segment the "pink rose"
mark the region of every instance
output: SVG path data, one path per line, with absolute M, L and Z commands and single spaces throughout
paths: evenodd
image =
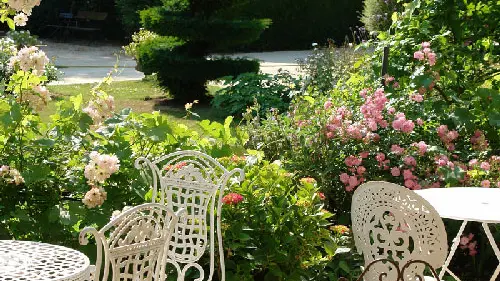
M 406 156 L 404 159 L 404 163 L 409 166 L 416 166 L 416 161 L 414 157 L 410 156 Z
M 327 100 L 324 104 L 324 109 L 327 110 L 331 108 L 332 106 L 332 102 L 329 100 Z
M 436 61 L 436 54 L 432 52 L 430 53 L 427 54 L 427 55 L 429 63 L 430 67 L 431 66 L 435 65 Z
M 490 181 L 488 180 L 483 180 L 481 183 L 482 188 L 483 187 L 488 188 L 490 187 Z
M 356 176 L 351 176 L 350 175 L 349 180 L 348 182 L 350 186 L 354 187 L 358 185 L 358 180 Z
M 340 176 L 340 181 L 345 184 L 348 184 L 349 180 L 349 175 L 346 173 L 342 173 Z
M 400 176 L 401 172 L 399 168 L 397 167 L 393 167 L 391 170 L 391 172 L 392 176 L 396 177 Z
M 405 150 L 398 145 L 395 145 L 395 144 L 391 146 L 391 152 L 397 155 L 399 155 L 403 154 Z
M 403 176 L 405 180 L 411 179 L 415 178 L 414 177 L 411 170 L 407 169 L 406 168 L 403 172 Z
M 395 111 L 396 111 L 394 107 L 390 107 L 387 111 L 389 115 L 390 114 L 391 115 L 395 113 Z
M 421 51 L 416 51 L 414 54 L 414 58 L 419 60 L 421 61 L 425 59 L 425 54 Z
M 357 173 L 360 175 L 362 175 L 366 172 L 366 168 L 363 166 L 359 166 L 357 169 Z
M 421 126 L 425 123 L 424 122 L 421 118 L 417 118 L 416 121 L 417 125 Z
M 477 159 L 473 159 L 469 161 L 469 166 L 472 166 L 470 167 L 477 165 L 478 164 L 478 160 Z
M 332 139 L 334 137 L 334 133 L 332 132 L 328 132 L 327 131 L 326 136 L 328 139 Z
M 385 154 L 383 153 L 377 153 L 376 157 L 375 157 L 378 162 L 383 162 L 385 159 Z
M 405 133 L 411 133 L 414 129 L 415 126 L 413 122 L 414 121 L 408 120 L 402 125 L 401 131 Z
M 423 96 L 420 94 L 412 94 L 411 97 L 412 100 L 417 102 L 420 103 L 423 101 Z
M 430 48 L 431 45 L 430 42 L 424 41 L 426 42 L 422 42 L 421 47 L 425 49 L 426 48 Z
M 410 189 L 413 189 L 415 187 L 416 183 L 415 181 L 408 179 L 409 180 L 405 180 L 405 186 Z
M 490 164 L 487 162 L 482 162 L 480 166 L 483 170 L 487 170 L 486 171 L 490 169 Z
M 369 152 L 365 151 L 360 153 L 360 157 L 364 159 L 368 157 L 369 156 Z

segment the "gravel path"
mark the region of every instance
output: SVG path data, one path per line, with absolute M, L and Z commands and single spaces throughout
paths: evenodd
M 143 78 L 144 74 L 134 69 L 136 65 L 134 60 L 123 53 L 120 46 L 112 45 L 102 45 L 98 46 L 69 43 L 54 42 L 49 40 L 43 40 L 44 46 L 41 47 L 46 53 L 55 63 L 64 74 L 60 81 L 54 82 L 54 84 L 67 84 L 92 83 L 100 81 L 112 69 L 115 64 L 118 64 L 119 73 L 115 78 L 116 81 L 139 80 Z M 284 69 L 296 74 L 298 73 L 296 61 L 298 59 L 307 57 L 311 51 L 285 51 L 283 52 L 249 53 L 234 54 L 230 57 L 245 57 L 257 59 L 261 61 L 261 72 L 268 73 L 274 74 L 280 69 Z

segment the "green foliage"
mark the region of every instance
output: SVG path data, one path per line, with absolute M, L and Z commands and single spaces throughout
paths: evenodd
M 255 20 L 223 19 L 213 15 L 220 7 L 231 5 L 233 1 L 208 1 L 185 0 L 181 1 L 165 1 L 164 6 L 151 8 L 141 12 L 143 27 L 163 36 L 143 42 L 137 49 L 137 58 L 139 66 L 146 74 L 157 73 L 160 84 L 168 88 L 171 94 L 175 99 L 183 101 L 207 100 L 205 85 L 206 81 L 229 75 L 236 76 L 241 73 L 258 71 L 259 62 L 240 59 L 232 59 L 224 57 L 207 57 L 210 53 L 255 40 L 270 23 L 266 20 Z
M 300 88 L 299 81 L 287 72 L 280 72 L 275 75 L 264 74 L 262 73 L 257 74 L 249 73 L 240 75 L 236 78 L 228 77 L 224 80 L 224 87 L 216 92 L 212 104 L 215 108 L 219 109 L 230 115 L 237 116 L 241 116 L 248 108 L 256 103 L 259 104 L 260 114 L 264 116 L 269 110 L 276 110 L 279 112 L 283 112 L 287 111 L 291 100 Z
M 139 30 L 141 26 L 140 21 L 140 17 L 139 12 L 150 7 L 158 6 L 162 4 L 162 0 L 116 0 L 115 3 L 117 9 L 122 23 L 126 33 L 131 34 Z
M 345 40 L 345 36 L 351 33 L 350 29 L 360 25 L 359 18 L 359 13 L 362 9 L 363 0 L 339 0 L 335 1 L 327 0 L 253 0 L 251 1 L 241 1 L 236 5 L 220 11 L 221 16 L 227 17 L 250 18 L 268 18 L 272 20 L 273 24 L 263 32 L 261 38 L 253 43 L 246 45 L 247 49 L 260 50 L 287 50 L 308 49 L 313 42 L 324 42 L 329 38 L 334 40 L 339 44 Z
M 143 43 L 149 40 L 155 39 L 159 36 L 153 32 L 143 29 L 141 29 L 133 34 L 132 35 L 132 42 L 128 45 L 123 47 L 124 51 L 125 51 L 126 55 L 133 57 L 137 59 L 138 57 L 138 52 L 137 48 Z
M 242 280 L 249 281 L 257 279 L 262 280 L 312 280 L 315 274 L 314 267 L 324 269 L 325 263 L 333 257 L 340 241 L 328 228 L 332 214 L 323 209 L 323 204 L 315 180 L 311 178 L 304 178 L 297 182 L 293 175 L 280 167 L 280 162 L 271 163 L 257 160 L 257 156 L 253 155 L 244 158 L 236 157 L 221 159 L 225 165 L 230 167 L 237 166 L 245 169 L 246 179 L 240 184 L 235 184 L 231 186 L 229 191 L 242 195 L 244 199 L 241 203 L 233 205 L 224 205 L 222 216 L 224 218 L 223 227 L 224 245 L 228 254 L 225 262 L 228 273 L 227 280 Z
M 390 27 L 392 23 L 392 17 L 393 13 L 401 10 L 402 6 L 401 0 L 365 0 L 364 3 L 363 14 L 361 18 L 362 23 L 364 24 L 367 30 L 371 32 L 382 31 L 387 31 Z
M 31 35 L 30 31 L 28 30 L 24 31 L 24 30 L 19 31 L 13 30 L 9 31 L 6 35 L 9 39 L 10 37 L 14 42 L 17 48 L 19 49 L 25 46 L 33 46 L 38 45 L 41 43 L 38 39 L 38 36 L 34 35 Z
M 353 81 L 346 79 L 358 69 L 367 51 L 362 48 L 354 48 L 352 43 L 346 43 L 344 47 L 339 48 L 331 45 L 325 48 L 315 48 L 312 54 L 305 59 L 299 61 L 300 70 L 306 75 L 304 88 L 310 88 L 312 93 L 318 93 L 323 94 L 334 89 L 349 89 L 356 85 L 351 85 Z

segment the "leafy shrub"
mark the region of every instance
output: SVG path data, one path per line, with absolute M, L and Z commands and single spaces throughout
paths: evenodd
M 256 60 L 234 59 L 227 57 L 210 57 L 209 54 L 222 49 L 229 49 L 235 46 L 258 39 L 262 31 L 270 24 L 270 20 L 262 19 L 242 20 L 233 18 L 229 19 L 216 17 L 217 11 L 224 7 L 235 5 L 236 1 L 211 1 L 208 5 L 204 1 L 192 0 L 166 2 L 164 6 L 155 7 L 141 12 L 143 27 L 162 36 L 142 43 L 138 49 L 138 63 L 143 71 L 147 74 L 157 73 L 160 84 L 169 89 L 170 94 L 177 100 L 188 102 L 195 100 L 207 100 L 205 85 L 207 81 L 216 79 L 225 76 L 236 76 L 242 73 L 258 71 L 259 64 Z
M 264 161 L 257 160 L 256 155 L 245 157 L 234 156 L 220 160 L 228 167 L 238 166 L 245 169 L 246 179 L 240 184 L 234 184 L 228 189 L 229 194 L 241 195 L 242 202 L 228 202 L 223 208 L 223 226 L 224 244 L 228 255 L 225 262 L 228 273 L 228 280 L 298 280 L 311 279 L 314 272 L 313 268 L 318 267 L 324 268 L 327 262 L 335 255 L 340 239 L 328 228 L 332 214 L 323 209 L 323 194 L 319 192 L 314 179 L 310 178 L 294 179 L 293 175 L 280 167 L 280 162 L 271 163 Z
M 348 223 L 352 193 L 363 181 L 384 180 L 397 183 L 412 189 L 435 187 L 460 186 L 500 187 L 500 125 L 498 121 L 500 96 L 498 42 L 499 34 L 496 16 L 500 11 L 495 1 L 469 1 L 467 5 L 460 1 L 423 1 L 415 0 L 405 5 L 405 12 L 396 14 L 392 33 L 380 32 L 379 39 L 362 45 L 373 51 L 358 59 L 354 65 L 354 71 L 341 78 L 350 87 L 338 87 L 326 93 L 316 92 L 314 88 L 292 101 L 291 109 L 285 114 L 269 114 L 265 120 L 247 117 L 251 147 L 262 149 L 273 159 L 281 159 L 287 169 L 295 171 L 298 175 L 315 177 L 329 199 L 328 210 L 334 212 L 342 223 Z M 461 275 L 482 280 L 496 268 L 487 260 L 492 256 L 485 249 L 484 255 L 465 267 L 457 268 Z M 388 74 L 380 78 L 383 48 L 391 45 Z M 481 267 L 476 271 L 463 269 Z
M 137 60 L 138 58 L 138 52 L 137 48 L 141 45 L 140 44 L 158 37 L 158 35 L 150 31 L 143 29 L 138 30 L 140 31 L 135 32 L 132 36 L 132 42 L 128 45 L 123 47 L 124 50 L 127 55 L 133 57 Z
M 40 41 L 38 40 L 38 36 L 34 35 L 31 35 L 30 31 L 28 30 L 24 30 L 18 31 L 12 30 L 8 32 L 7 33 L 7 37 L 12 39 L 16 45 L 18 49 L 25 46 L 32 46 L 39 45 Z
M 325 48 L 315 48 L 312 54 L 306 58 L 298 61 L 300 69 L 305 75 L 304 88 L 312 87 L 311 93 L 325 93 L 337 88 L 344 89 L 349 87 L 348 82 L 345 78 L 357 69 L 357 63 L 365 54 L 367 50 L 354 48 L 351 42 L 343 47 L 339 48 L 334 45 L 331 45 Z
M 246 111 L 248 107 L 258 103 L 260 108 L 260 114 L 265 115 L 265 112 L 275 109 L 282 113 L 287 110 L 290 102 L 294 95 L 298 92 L 300 82 L 287 72 L 282 71 L 275 75 L 265 74 L 261 73 L 257 74 L 249 73 L 240 75 L 236 78 L 228 77 L 224 80 L 225 87 L 217 91 L 212 101 L 212 105 L 230 115 L 235 115 L 239 116 Z
M 150 7 L 158 6 L 162 4 L 162 0 L 116 0 L 115 3 L 117 9 L 124 29 L 127 34 L 132 34 L 138 31 L 141 28 L 139 12 Z

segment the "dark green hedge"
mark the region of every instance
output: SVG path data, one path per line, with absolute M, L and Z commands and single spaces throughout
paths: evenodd
M 119 15 L 120 21 L 122 22 L 123 28 L 128 35 L 130 35 L 136 31 L 141 28 L 139 11 L 152 7 L 159 6 L 162 4 L 162 0 L 115 0 L 116 9 Z
M 217 51 L 222 46 L 227 48 L 242 44 L 259 39 L 263 29 L 270 25 L 270 20 L 266 19 L 237 20 L 211 19 L 202 21 L 198 18 L 189 17 L 174 15 L 167 9 L 162 7 L 158 7 L 141 12 L 143 27 L 161 35 L 175 36 L 186 40 L 203 41 L 210 42 L 211 46 L 206 46 L 210 51 Z
M 184 50 L 187 46 L 181 41 L 171 37 L 161 37 L 157 39 L 141 45 L 138 50 L 140 60 L 141 70 L 148 74 L 155 72 L 161 72 L 166 73 L 173 78 L 196 80 L 206 79 L 210 80 L 225 76 L 236 76 L 241 73 L 250 72 L 258 72 L 259 68 L 259 62 L 255 60 L 220 58 L 207 60 L 202 57 L 191 57 L 185 54 Z
M 234 8 L 223 12 L 225 15 L 232 16 L 254 18 L 267 18 L 271 19 L 273 23 L 261 36 L 260 40 L 246 46 L 246 49 L 263 50 L 304 49 L 310 49 L 313 42 L 321 43 L 325 43 L 328 38 L 335 40 L 339 44 L 343 42 L 346 35 L 351 33 L 350 28 L 354 28 L 361 25 L 359 20 L 363 5 L 363 0 L 249 0 Z

